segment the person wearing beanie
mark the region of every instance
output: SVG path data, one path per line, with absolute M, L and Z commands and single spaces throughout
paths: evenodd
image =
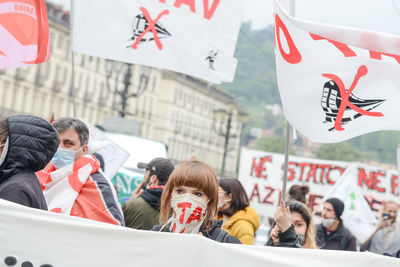
M 324 203 L 322 214 L 322 220 L 321 224 L 317 225 L 317 243 L 318 247 L 322 249 L 341 250 L 356 251 L 356 239 L 347 228 L 345 228 L 342 221 L 341 216 L 344 210 L 344 203 L 340 199 L 336 198 L 328 198 Z

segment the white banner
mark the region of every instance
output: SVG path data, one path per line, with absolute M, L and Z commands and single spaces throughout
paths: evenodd
M 307 200 L 309 204 L 310 209 L 314 211 L 321 203 L 323 198 L 332 188 L 336 181 L 338 181 L 350 164 L 354 166 L 351 173 L 354 182 L 361 190 L 373 212 L 378 215 L 383 205 L 384 201 L 391 200 L 398 201 L 399 197 L 399 179 L 397 170 L 384 169 L 359 163 L 351 163 L 290 156 L 288 168 L 288 189 L 295 184 L 308 185 L 310 188 L 310 193 Z M 284 155 L 273 153 L 246 149 L 242 148 L 241 152 L 239 174 L 239 178 L 245 188 L 250 199 L 250 205 L 256 209 L 258 214 L 264 217 L 273 217 L 274 212 L 279 201 L 281 194 L 284 160 Z
M 82 119 L 81 119 L 87 126 L 89 130 L 89 143 L 88 145 L 90 153 L 96 152 L 100 154 L 103 158 L 105 165 L 104 173 L 106 178 L 112 179 L 122 165 L 125 163 L 129 156 L 129 153 L 124 149 L 116 144 L 109 138 L 100 130 L 95 127 Z
M 397 161 L 398 173 L 400 176 L 400 145 L 398 145 L 397 150 Z M 400 187 L 400 182 L 398 186 Z
M 339 266 L 368 267 L 384 266 L 389 267 L 397 267 L 400 261 L 397 259 L 372 253 L 323 250 L 248 246 L 236 244 L 222 244 L 198 235 L 164 233 L 136 230 L 59 214 L 28 208 L 0 199 L 0 266 L 26 266 L 85 267 L 89 266 L 104 267 L 116 266 L 120 267 L 131 266 L 200 267 L 225 266 L 236 267 L 249 266 L 253 267 L 278 266 L 296 267 L 300 266 L 319 267 L 335 267 Z
M 282 8 L 279 3 L 275 0 L 275 50 L 277 77 L 284 113 L 288 121 L 298 130 L 309 139 L 315 142 L 327 143 L 340 142 L 370 132 L 382 130 L 400 130 L 400 106 L 397 101 L 400 97 L 400 58 L 400 37 L 387 34 L 309 22 L 291 17 Z
M 212 82 L 219 83 L 223 81 L 229 82 L 233 80 L 237 62 L 233 57 L 237 38 L 246 1 L 242 0 L 205 0 L 201 1 L 189 0 L 93 0 L 77 1 L 73 0 L 72 12 L 72 43 L 73 51 L 94 56 L 104 57 L 114 60 L 172 70 L 194 76 Z
M 352 176 L 353 173 L 352 168 L 350 165 L 340 179 L 335 184 L 322 201 L 323 202 L 328 199 L 334 197 L 343 201 L 345 207 L 341 217 L 343 220 L 345 227 L 347 227 L 361 244 L 365 243 L 369 237 L 373 234 L 376 229 L 377 220 L 366 200 L 363 196 L 359 187 L 355 184 L 355 180 Z

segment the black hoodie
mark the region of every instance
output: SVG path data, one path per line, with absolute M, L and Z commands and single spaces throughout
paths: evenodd
M 4 162 L 0 166 L 0 198 L 30 207 L 47 210 L 47 207 L 40 184 L 35 172 L 44 168 L 54 155 L 59 145 L 59 139 L 56 130 L 46 121 L 37 117 L 26 115 L 16 115 L 7 118 L 8 132 L 8 140 L 9 142 L 7 151 L 3 150 L 6 155 Z

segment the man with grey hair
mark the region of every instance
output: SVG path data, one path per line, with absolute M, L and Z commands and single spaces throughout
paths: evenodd
M 88 147 L 89 131 L 87 125 L 81 121 L 71 118 L 61 118 L 52 123 L 58 133 L 60 141 L 59 147 L 55 155 L 45 169 L 36 173 L 42 185 L 46 201 L 50 211 L 57 212 L 108 223 L 119 225 L 124 225 L 124 221 L 121 210 L 114 187 L 108 179 L 106 179 L 100 168 L 100 162 L 92 155 L 88 154 Z
M 397 214 L 399 209 L 399 205 L 393 201 L 387 201 L 384 205 L 381 219 L 374 233 L 370 237 L 364 244 L 361 249 L 366 250 L 379 254 L 385 253 L 392 254 L 396 253 L 400 248 L 400 229 L 397 223 Z

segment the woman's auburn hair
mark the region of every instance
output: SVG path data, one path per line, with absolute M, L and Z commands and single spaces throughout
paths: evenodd
M 182 161 L 174 170 L 169 177 L 161 197 L 160 220 L 160 224 L 165 224 L 169 219 L 171 208 L 171 196 L 172 192 L 175 187 L 184 186 L 196 188 L 203 192 L 209 199 L 207 206 L 206 217 L 203 224 L 206 230 L 210 229 L 213 225 L 217 213 L 218 197 L 218 181 L 216 173 L 210 166 L 203 162 L 195 160 L 191 161 Z
M 303 248 L 317 249 L 316 240 L 315 229 L 311 213 L 307 206 L 303 203 L 299 201 L 293 200 L 286 202 L 286 206 L 289 206 L 291 212 L 298 212 L 302 217 L 306 223 L 307 224 L 307 228 L 305 236 L 305 241 L 303 245 Z

